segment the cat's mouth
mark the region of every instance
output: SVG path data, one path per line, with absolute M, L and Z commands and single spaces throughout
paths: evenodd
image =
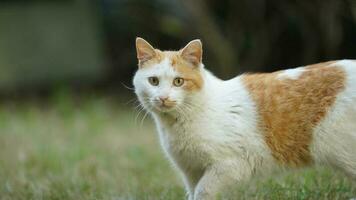
M 154 101 L 154 106 L 158 111 L 163 112 L 168 112 L 174 110 L 175 107 L 177 103 L 178 102 L 170 100 L 166 100 L 164 101 Z

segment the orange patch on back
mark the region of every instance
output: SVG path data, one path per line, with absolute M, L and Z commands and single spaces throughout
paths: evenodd
M 328 111 L 335 101 L 337 94 L 343 90 L 345 86 L 345 73 L 343 69 L 338 67 L 326 67 L 334 62 L 328 62 L 308 66 L 304 68 L 306 70 L 296 79 L 278 79 L 276 76 L 284 71 L 262 74 L 243 75 L 243 81 L 256 104 L 260 118 L 259 125 L 264 135 L 266 143 L 271 150 L 275 159 L 290 166 L 296 166 L 310 164 L 312 160 L 309 149 L 312 138 L 313 128 L 324 118 Z

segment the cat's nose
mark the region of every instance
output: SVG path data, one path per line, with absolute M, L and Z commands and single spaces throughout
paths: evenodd
M 167 99 L 168 101 L 168 96 L 160 96 L 159 99 L 163 104 Z

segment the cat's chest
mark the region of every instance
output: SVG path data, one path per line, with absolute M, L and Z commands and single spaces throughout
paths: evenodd
M 199 127 L 201 122 L 197 121 L 193 122 L 186 122 L 178 122 L 169 126 L 165 126 L 160 128 L 160 135 L 161 143 L 166 152 L 177 162 L 177 164 L 182 166 L 199 167 L 199 168 L 208 163 L 213 159 L 213 155 L 211 149 L 210 150 L 211 145 L 204 136 L 209 135 L 209 132 L 213 129 L 211 126 Z
M 161 139 L 162 139 L 164 143 L 164 147 L 171 151 L 169 152 L 181 154 L 187 152 L 194 151 L 192 150 L 197 150 L 201 144 L 202 139 L 203 140 L 202 136 L 202 132 L 204 132 L 204 130 L 200 129 L 198 129 L 196 123 L 180 122 L 176 122 L 176 123 L 162 127 L 160 131 L 161 133 Z

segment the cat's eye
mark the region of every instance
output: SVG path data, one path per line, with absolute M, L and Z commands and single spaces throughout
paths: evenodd
M 181 78 L 177 77 L 179 78 L 175 78 L 173 82 L 174 86 L 179 87 L 183 85 L 184 81 L 184 80 L 185 79 Z
M 148 79 L 150 84 L 154 86 L 158 86 L 159 84 L 159 79 L 156 77 L 149 77 Z

